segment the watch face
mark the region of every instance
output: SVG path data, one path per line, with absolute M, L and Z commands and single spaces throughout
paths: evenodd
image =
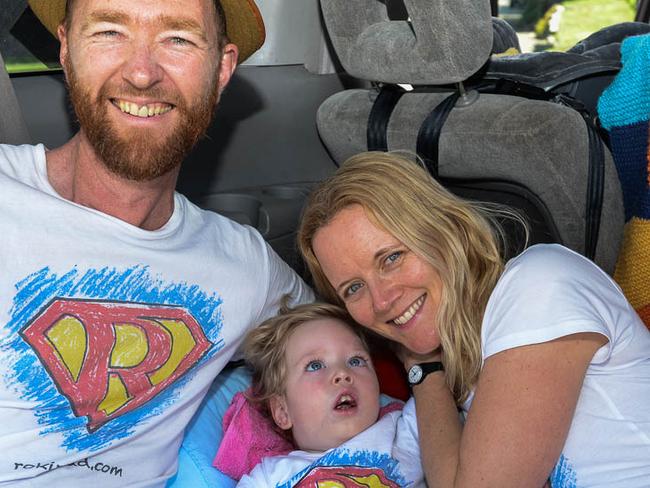
M 414 365 L 409 369 L 408 376 L 409 383 L 412 385 L 417 384 L 419 383 L 422 377 L 423 372 L 421 366 L 416 364 L 417 365 Z

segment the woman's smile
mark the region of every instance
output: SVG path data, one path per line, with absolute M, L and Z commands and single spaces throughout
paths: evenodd
M 403 314 L 396 318 L 392 320 L 393 323 L 400 326 L 407 324 L 415 315 L 420 309 L 426 299 L 426 295 L 423 295 L 415 301 Z

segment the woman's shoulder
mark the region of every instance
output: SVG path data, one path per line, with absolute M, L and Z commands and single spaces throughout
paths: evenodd
M 560 245 L 534 245 L 520 255 L 509 261 L 488 302 L 482 326 L 482 345 L 485 358 L 505 349 L 523 345 L 545 342 L 567 335 L 580 332 L 598 332 L 612 340 L 615 336 L 615 331 L 631 321 L 633 313 L 619 287 L 607 274 L 591 261 L 575 252 Z
M 544 269 L 567 266 L 574 266 L 599 269 L 592 261 L 572 250 L 560 244 L 536 244 L 527 248 L 520 254 L 509 260 L 506 265 L 506 270 L 516 267 L 539 267 Z
M 607 288 L 613 286 L 617 288 L 610 276 L 589 259 L 568 248 L 558 244 L 537 244 L 528 248 L 520 254 L 507 262 L 500 283 L 515 280 L 520 286 L 529 281 L 537 285 L 544 283 L 581 283 L 597 281 Z
M 629 308 L 620 288 L 611 277 L 590 260 L 567 248 L 556 244 L 533 245 L 521 254 L 508 262 L 489 300 L 486 315 L 512 317 L 528 321 L 537 316 L 546 318 L 557 317 L 559 321 L 567 321 L 567 317 L 574 317 L 589 309 L 590 313 L 610 315 L 613 309 Z

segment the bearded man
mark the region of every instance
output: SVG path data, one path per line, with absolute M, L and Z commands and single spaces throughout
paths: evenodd
M 81 130 L 61 148 L 0 145 L 0 234 L 3 238 L 0 265 L 0 482 L 17 486 L 162 486 L 174 473 L 183 431 L 213 379 L 231 358 L 248 329 L 273 314 L 286 293 L 296 302 L 313 299 L 310 289 L 276 256 L 255 230 L 198 208 L 174 190 L 181 162 L 209 125 L 216 105 L 237 64 L 262 44 L 265 30 L 253 0 L 67 0 L 29 0 L 33 12 L 61 41 L 60 59 Z

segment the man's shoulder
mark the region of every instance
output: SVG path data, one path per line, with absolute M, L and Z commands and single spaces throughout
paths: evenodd
M 14 145 L 0 144 L 0 173 L 10 176 L 14 178 L 18 178 L 26 173 L 33 174 L 35 169 L 40 162 L 44 162 L 45 158 L 45 150 L 43 145 L 22 145 L 16 146 Z
M 44 153 L 44 147 L 42 144 L 34 145 L 24 144 L 26 145 L 18 145 L 0 144 L 0 158 L 8 160 L 13 160 L 28 157 L 32 158 L 37 157 L 40 153 Z

